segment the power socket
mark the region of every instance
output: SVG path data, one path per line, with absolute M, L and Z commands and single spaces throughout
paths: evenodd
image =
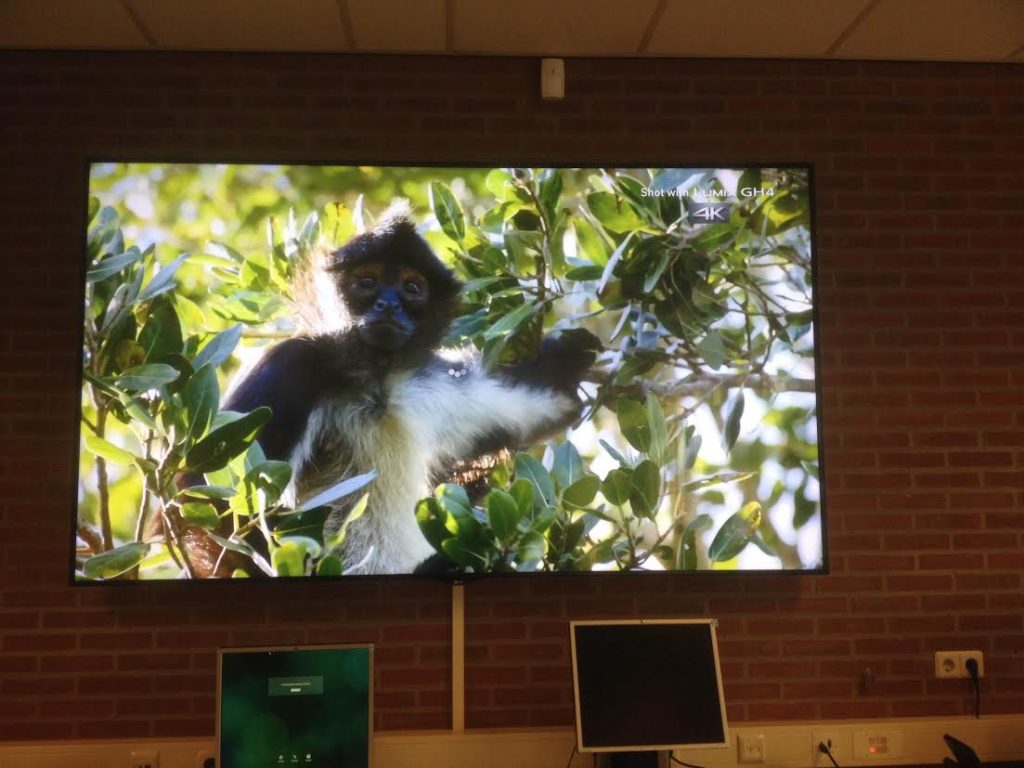
M 215 756 L 213 751 L 204 749 L 196 752 L 195 759 L 194 768 L 215 768 Z
M 132 750 L 129 755 L 128 768 L 159 768 L 159 750 Z
M 966 665 L 968 658 L 977 661 L 979 678 L 984 676 L 984 653 L 979 650 L 969 650 L 967 651 L 938 651 L 934 652 L 935 677 L 943 679 L 954 678 L 966 678 L 971 677 Z
M 832 762 L 826 753 L 822 752 L 819 745 L 823 744 L 827 746 L 835 762 L 840 766 L 849 765 L 852 761 L 852 734 L 826 728 L 812 732 L 811 747 L 812 754 L 811 761 L 811 766 L 832 766 Z

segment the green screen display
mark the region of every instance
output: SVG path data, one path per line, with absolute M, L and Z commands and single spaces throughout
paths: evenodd
M 370 764 L 372 651 L 369 647 L 224 651 L 221 655 L 218 709 L 220 768 L 271 768 L 300 766 L 304 768 L 367 768 Z

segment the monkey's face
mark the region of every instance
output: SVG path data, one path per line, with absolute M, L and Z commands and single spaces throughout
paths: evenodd
M 343 274 L 340 288 L 363 341 L 372 347 L 384 351 L 395 351 L 405 346 L 413 336 L 430 302 L 430 288 L 428 280 L 416 270 L 405 266 L 375 262 L 367 262 L 354 267 Z

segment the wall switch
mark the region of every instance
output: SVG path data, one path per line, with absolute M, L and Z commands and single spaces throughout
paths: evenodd
M 159 750 L 132 750 L 129 755 L 128 768 L 159 768 Z
M 737 735 L 738 747 L 738 762 L 751 764 L 760 763 L 766 763 L 767 757 L 765 743 L 765 735 L 762 733 L 741 733 Z

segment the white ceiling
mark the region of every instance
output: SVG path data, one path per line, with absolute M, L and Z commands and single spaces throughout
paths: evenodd
M 303 51 L 582 56 L 746 57 L 1024 62 L 1024 0 L 0 0 L 0 48 Z

